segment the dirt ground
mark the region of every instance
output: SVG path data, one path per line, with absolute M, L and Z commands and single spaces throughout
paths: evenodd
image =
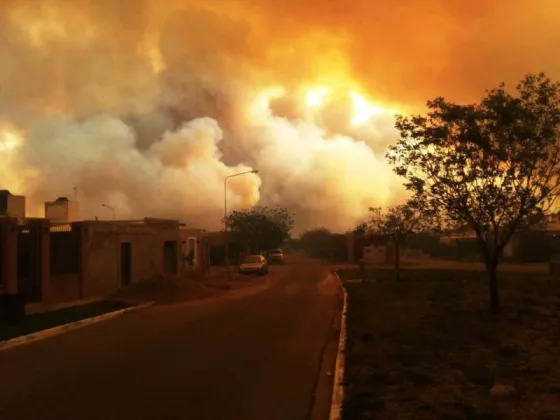
M 544 267 L 502 267 L 500 278 L 502 313 L 493 316 L 488 309 L 488 290 L 485 274 L 476 270 L 462 270 L 443 267 L 409 266 L 403 272 L 403 280 L 395 283 L 392 270 L 377 269 L 368 282 L 349 282 L 345 284 L 349 297 L 348 320 L 348 337 L 346 359 L 344 419 L 560 419 L 560 292 L 560 280 L 553 280 L 543 273 Z M 341 272 L 341 278 L 354 279 L 359 277 L 356 269 Z
M 214 269 L 205 276 L 196 278 L 181 278 L 170 276 L 158 276 L 146 281 L 124 288 L 112 296 L 113 299 L 129 302 L 154 302 L 157 304 L 166 304 L 198 300 L 214 297 L 241 289 L 261 285 L 264 278 L 257 276 L 244 276 L 234 272 L 228 273 L 221 269 Z
M 401 267 L 408 269 L 440 269 L 453 270 L 476 271 L 485 271 L 484 263 L 474 262 L 461 262 L 446 260 L 439 260 L 428 258 L 406 258 L 401 261 Z M 504 263 L 499 266 L 499 272 L 511 272 L 534 273 L 544 274 L 548 273 L 548 264 L 544 263 L 528 264 L 514 264 Z M 357 264 L 340 263 L 342 264 L 331 264 L 330 267 L 333 270 L 353 270 L 357 269 Z M 392 270 L 394 265 L 383 265 L 368 266 L 368 271 L 374 271 L 377 269 Z

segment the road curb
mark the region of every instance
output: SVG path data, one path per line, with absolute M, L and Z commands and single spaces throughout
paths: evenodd
M 348 302 L 347 292 L 337 272 L 333 270 L 333 274 L 338 281 L 343 292 L 343 307 L 341 317 L 339 340 L 336 361 L 332 396 L 329 420 L 340 420 L 342 417 L 342 409 L 344 397 L 344 384 L 345 354 L 345 350 L 347 338 L 346 325 L 347 327 L 347 300 Z
M 27 316 L 28 315 L 39 314 L 47 312 L 79 306 L 85 305 L 103 300 L 103 298 L 99 297 L 92 297 L 94 298 L 82 299 L 55 305 L 49 305 L 47 306 L 40 303 L 38 304 L 27 304 L 25 312 Z
M 17 337 L 4 341 L 0 341 L 0 352 L 31 343 L 49 338 L 96 323 L 100 322 L 128 313 L 134 312 L 152 306 L 155 302 L 150 302 L 143 304 L 134 306 L 88 318 L 75 322 L 58 326 L 23 336 Z

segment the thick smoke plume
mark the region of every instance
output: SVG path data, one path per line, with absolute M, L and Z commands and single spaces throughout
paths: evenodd
M 553 0 L 473 2 L 442 0 L 395 2 L 360 0 L 352 2 L 245 0 L 166 1 L 128 0 L 3 0 L 0 4 L 0 188 L 27 195 L 30 214 L 41 215 L 43 202 L 63 195 L 71 197 L 75 185 L 85 218 L 110 216 L 101 204 L 114 206 L 118 218 L 161 217 L 180 218 L 192 226 L 218 229 L 223 212 L 223 181 L 226 176 L 255 168 L 260 174 L 237 177 L 228 182 L 228 199 L 232 210 L 259 203 L 284 205 L 295 213 L 298 229 L 323 225 L 337 230 L 350 229 L 369 207 L 400 202 L 405 193 L 383 158 L 386 147 L 395 139 L 392 114 L 419 110 L 426 99 L 442 94 L 454 100 L 475 100 L 485 89 L 503 80 L 513 82 L 529 71 L 544 71 L 560 77 L 560 66 L 550 52 L 558 39 L 558 5 Z

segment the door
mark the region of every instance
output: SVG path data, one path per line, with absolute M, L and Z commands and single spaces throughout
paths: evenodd
M 27 226 L 21 226 L 18 235 L 18 252 L 17 256 L 18 276 L 18 292 L 23 294 L 27 303 L 38 302 L 42 300 L 42 290 L 40 270 L 42 262 L 40 248 L 34 235 L 36 232 L 31 233 Z
M 165 241 L 163 248 L 163 268 L 165 273 L 172 274 L 178 274 L 178 250 L 177 241 Z
M 125 286 L 131 284 L 131 244 L 127 242 L 123 242 L 125 243 L 121 243 L 120 257 L 121 277 L 121 285 Z

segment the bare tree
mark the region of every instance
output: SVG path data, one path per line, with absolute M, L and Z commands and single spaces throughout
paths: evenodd
M 411 234 L 423 232 L 434 227 L 434 220 L 430 213 L 424 210 L 424 208 L 416 201 L 411 200 L 405 204 L 391 207 L 385 210 L 381 208 L 370 208 L 370 218 L 368 223 L 360 225 L 355 229 L 363 230 L 366 229 L 372 233 L 384 235 L 390 237 L 395 248 L 395 272 L 396 280 L 400 280 L 400 268 L 401 248 L 407 236 Z

